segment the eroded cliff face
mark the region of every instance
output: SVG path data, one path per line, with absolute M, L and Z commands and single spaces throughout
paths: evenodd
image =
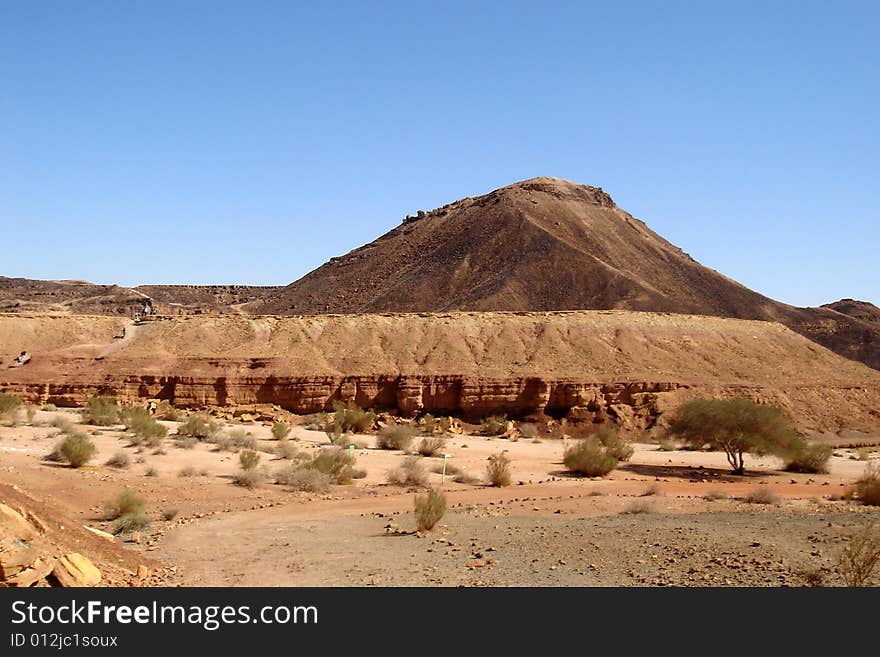
M 131 403 L 158 398 L 189 409 L 270 404 L 300 415 L 330 409 L 337 400 L 352 401 L 365 408 L 385 409 L 410 417 L 419 413 L 450 414 L 470 421 L 491 415 L 536 419 L 567 418 L 571 425 L 589 426 L 608 421 L 633 432 L 664 426 L 674 408 L 687 398 L 744 396 L 782 406 L 802 431 L 836 431 L 844 428 L 880 432 L 880 373 L 840 357 L 775 323 L 662 314 L 612 311 L 548 313 L 461 313 L 270 318 L 220 317 L 167 319 L 123 330 L 124 319 L 0 316 L 0 359 L 5 361 L 26 348 L 34 357 L 26 367 L 0 370 L 0 389 L 21 394 L 28 402 L 77 407 L 99 392 Z
M 280 377 L 276 376 L 217 377 L 132 375 L 62 383 L 30 383 L 4 386 L 30 403 L 72 407 L 84 405 L 94 394 L 109 394 L 124 402 L 142 403 L 148 399 L 165 399 L 177 407 L 193 409 L 271 405 L 299 415 L 331 410 L 336 401 L 353 402 L 364 408 L 387 410 L 409 418 L 421 413 L 456 416 L 471 422 L 499 413 L 509 418 L 542 421 L 565 418 L 575 429 L 589 430 L 591 426 L 610 423 L 625 431 L 649 431 L 666 427 L 673 410 L 685 400 L 698 397 L 728 397 L 743 396 L 785 408 L 799 429 L 807 432 L 836 431 L 846 428 L 873 432 L 880 426 L 880 390 L 863 388 L 823 388 L 807 386 L 783 390 L 743 385 L 698 385 L 664 382 L 599 383 L 571 380 L 546 380 L 534 377 L 495 379 L 453 375 L 395 376 L 351 376 Z

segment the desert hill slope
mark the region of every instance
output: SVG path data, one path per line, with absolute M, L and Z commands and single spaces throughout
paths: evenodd
M 617 309 L 686 313 L 780 322 L 844 356 L 880 369 L 880 325 L 833 307 L 800 309 L 769 299 L 704 266 L 620 208 L 604 190 L 554 178 L 534 178 L 473 198 L 466 198 L 407 220 L 376 240 L 327 263 L 288 286 L 269 293 L 244 307 L 254 313 L 299 314 L 383 312 L 439 312 L 451 310 L 507 311 L 537 311 L 587 309 Z

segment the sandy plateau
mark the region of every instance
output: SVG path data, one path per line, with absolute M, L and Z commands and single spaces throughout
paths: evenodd
M 463 485 L 432 471 L 429 484 L 446 492 L 450 508 L 434 532 L 416 534 L 412 510 L 413 490 L 386 483 L 386 474 L 406 458 L 404 452 L 375 449 L 375 435 L 358 435 L 357 464 L 367 476 L 323 494 L 294 492 L 270 481 L 251 491 L 232 484 L 238 466 L 238 455 L 201 442 L 190 448 L 174 446 L 175 422 L 164 422 L 171 434 L 160 451 L 129 446 L 122 427 L 85 427 L 74 410 L 37 411 L 30 422 L 0 428 L 0 495 L 10 507 L 26 507 L 42 518 L 58 548 L 84 527 L 109 531 L 111 522 L 101 520 L 103 504 L 127 488 L 145 498 L 150 528 L 112 541 L 83 531 L 94 540 L 84 547 L 105 574 L 103 584 L 162 585 L 356 586 L 637 585 L 801 585 L 821 579 L 827 584 L 840 584 L 833 565 L 847 533 L 878 512 L 845 497 L 851 484 L 880 452 L 839 446 L 831 457 L 829 474 L 812 475 L 781 473 L 778 459 L 750 457 L 746 476 L 733 476 L 721 452 L 662 451 L 657 444 L 636 443 L 633 458 L 602 479 L 569 477 L 561 464 L 564 438 L 510 439 L 454 434 L 446 445 L 450 465 L 476 476 L 477 483 Z M 56 443 L 60 416 L 79 424 L 99 449 L 91 465 L 75 469 L 42 460 Z M 273 473 L 288 463 L 272 454 L 275 444 L 268 423 L 234 421 L 225 426 L 249 432 L 258 442 L 262 467 Z M 513 481 L 510 487 L 494 488 L 482 483 L 488 455 L 504 451 L 512 460 Z M 328 445 L 327 434 L 295 425 L 290 443 L 308 454 Z M 774 504 L 753 504 L 743 500 L 759 486 L 779 496 Z M 122 470 L 102 464 L 119 451 L 129 454 L 131 464 Z M 424 458 L 429 470 L 440 470 L 441 458 Z

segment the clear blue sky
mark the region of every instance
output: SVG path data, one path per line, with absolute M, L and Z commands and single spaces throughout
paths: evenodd
M 40 278 L 78 278 L 99 282 L 284 284 L 394 227 L 405 215 L 541 174 L 602 186 L 624 208 L 705 264 L 781 301 L 810 306 L 849 296 L 880 303 L 880 123 L 880 2 L 335 2 L 56 2 L 0 0 L 0 222 L 4 238 L 0 275 Z

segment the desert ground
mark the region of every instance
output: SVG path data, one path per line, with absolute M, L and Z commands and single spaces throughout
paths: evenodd
M 222 420 L 221 432 L 241 431 L 255 439 L 264 480 L 252 490 L 234 484 L 240 455 L 204 441 L 182 448 L 174 438 L 179 422 L 161 421 L 170 431 L 159 449 L 131 446 L 123 426 L 98 427 L 83 424 L 78 410 L 47 407 L 0 429 L 0 495 L 11 507 L 24 506 L 62 526 L 59 541 L 75 527 L 111 532 L 112 522 L 103 519 L 105 503 L 127 489 L 144 498 L 151 525 L 142 531 L 114 537 L 86 532 L 95 539 L 86 547 L 105 573 L 104 583 L 132 585 L 285 586 L 326 585 L 351 586 L 791 586 L 843 584 L 835 562 L 849 533 L 880 514 L 847 496 L 851 486 L 870 462 L 880 461 L 880 448 L 847 446 L 839 437 L 826 474 L 794 474 L 781 471 L 779 458 L 748 456 L 746 475 L 733 475 L 723 453 L 674 449 L 635 437 L 633 457 L 603 478 L 579 478 L 568 475 L 561 461 L 567 438 L 493 438 L 465 433 L 449 434 L 444 449 L 450 474 L 441 475 L 442 457 L 423 457 L 429 486 L 446 492 L 449 509 L 433 532 L 416 532 L 412 501 L 419 488 L 386 483 L 388 473 L 410 457 L 401 450 L 376 449 L 376 435 L 354 435 L 356 465 L 363 477 L 321 493 L 296 492 L 273 481 L 273 475 L 290 463 L 277 455 L 270 422 Z M 58 439 L 65 419 L 87 434 L 99 450 L 89 465 L 77 469 L 44 460 Z M 311 455 L 330 444 L 326 432 L 306 428 L 314 418 L 294 417 L 289 446 Z M 487 457 L 504 451 L 511 460 L 511 485 L 497 488 L 485 484 Z M 121 451 L 128 456 L 126 468 L 105 463 Z M 472 476 L 459 483 L 451 475 L 460 470 Z M 765 504 L 747 501 L 762 490 Z M 109 551 L 94 557 L 99 543 Z M 476 425 L 462 425 L 465 432 L 477 431 Z

